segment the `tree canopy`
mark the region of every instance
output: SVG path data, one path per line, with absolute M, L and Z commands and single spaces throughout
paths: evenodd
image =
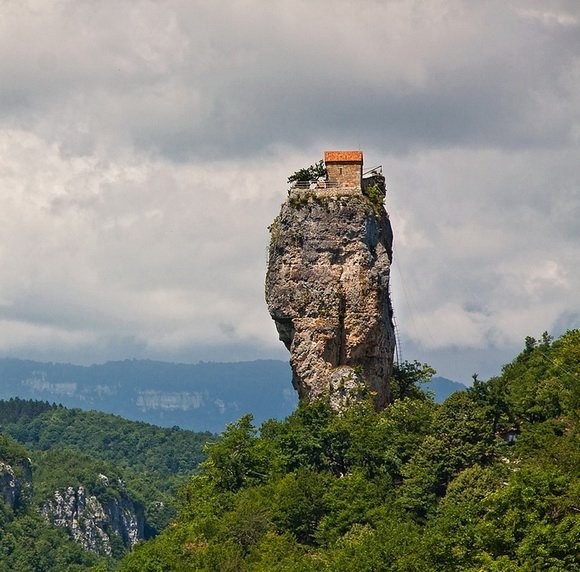
M 365 401 L 337 415 L 324 401 L 301 406 L 285 421 L 268 421 L 257 429 L 248 415 L 228 427 L 219 441 L 207 447 L 208 458 L 186 487 L 177 521 L 158 537 L 141 545 L 120 564 L 122 572 L 171 570 L 400 571 L 493 571 L 546 570 L 564 572 L 580 570 L 577 549 L 580 537 L 580 448 L 578 429 L 580 394 L 580 332 L 574 329 L 555 341 L 546 335 L 539 341 L 527 339 L 524 350 L 494 379 L 476 382 L 467 392 L 455 393 L 439 406 L 417 386 L 432 370 L 416 362 L 400 368 L 392 406 L 378 413 Z M 517 436 L 514 442 L 506 437 L 510 432 Z
M 555 341 L 547 334 L 525 340 L 522 352 L 495 377 L 483 382 L 475 376 L 472 388 L 452 394 L 440 405 L 422 388 L 434 372 L 428 365 L 409 361 L 397 367 L 391 390 L 393 402 L 379 413 L 364 399 L 338 414 L 324 400 L 302 405 L 284 421 L 269 420 L 257 427 L 249 414 L 230 424 L 221 436 L 157 428 L 94 412 L 81 412 L 42 402 L 0 401 L 0 424 L 13 437 L 0 436 L 0 461 L 17 464 L 31 456 L 36 484 L 14 509 L 0 501 L 0 570 L 153 572 L 191 570 L 222 571 L 414 571 L 511 572 L 533 570 L 579 572 L 580 510 L 580 330 L 571 330 Z M 83 485 L 93 495 L 118 494 L 97 477 L 102 472 L 145 506 L 153 536 L 120 561 L 88 553 L 40 516 L 35 504 L 56 487 Z M 184 483 L 177 497 L 173 495 L 179 480 Z M 162 512 L 172 504 L 178 512 Z

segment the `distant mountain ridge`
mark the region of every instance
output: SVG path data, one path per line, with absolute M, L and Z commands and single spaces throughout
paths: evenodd
M 468 387 L 459 382 L 451 380 L 447 378 L 439 376 L 434 376 L 428 383 L 424 384 L 422 388 L 423 390 L 432 392 L 436 402 L 440 403 L 444 401 L 448 396 L 457 391 L 464 391 Z
M 126 360 L 88 366 L 58 363 L 45 363 L 4 357 L 0 362 L 0 400 L 15 397 L 60 403 L 67 407 L 104 411 L 131 419 L 168 427 L 176 426 L 197 431 L 221 432 L 226 424 L 235 421 L 245 413 L 253 413 L 256 425 L 269 418 L 283 419 L 296 408 L 297 396 L 291 384 L 291 371 L 287 362 L 276 360 L 264 360 L 226 363 L 208 362 L 189 364 L 141 360 Z M 464 389 L 463 385 L 444 378 L 435 378 L 423 388 L 433 392 L 438 402 L 454 391 Z
M 83 409 L 94 409 L 162 426 L 177 426 L 193 430 L 219 432 L 228 424 L 250 411 L 258 424 L 269 417 L 283 418 L 295 409 L 297 398 L 291 384 L 291 373 L 287 363 L 273 360 L 247 362 L 182 364 L 144 360 L 126 360 L 88 366 L 57 363 L 45 363 L 6 358 L 0 360 L 0 398 L 19 397 L 25 399 L 45 400 Z

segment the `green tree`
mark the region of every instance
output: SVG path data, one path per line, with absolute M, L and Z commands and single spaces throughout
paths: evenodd
M 580 571 L 576 547 L 580 539 L 578 512 L 580 505 L 580 448 L 577 411 L 580 352 L 580 335 L 575 330 L 554 341 L 547 335 L 527 343 L 524 351 L 495 378 L 483 383 L 476 378 L 472 389 L 454 394 L 439 406 L 417 389 L 426 369 L 417 362 L 405 367 L 405 379 L 396 388 L 396 399 L 384 411 L 376 412 L 370 403 L 360 402 L 337 414 L 324 401 L 302 405 L 285 421 L 268 421 L 257 431 L 247 417 L 229 428 L 209 452 L 208 461 L 186 487 L 179 516 L 171 527 L 124 559 L 120 571 L 196 570 L 301 571 L 408 571 L 518 572 L 522 570 Z M 502 431 L 513 424 L 520 430 L 516 444 L 508 446 L 500 437 Z
M 428 382 L 436 372 L 432 367 L 427 364 L 416 361 L 412 362 L 406 361 L 400 364 L 394 364 L 393 370 L 393 374 L 390 381 L 390 397 L 392 402 L 409 397 L 415 399 L 426 399 L 425 393 L 421 390 L 420 385 Z
M 272 519 L 279 532 L 293 534 L 299 542 L 305 544 L 313 544 L 315 540 L 315 533 L 321 519 L 328 511 L 324 494 L 330 481 L 330 476 L 307 469 L 300 469 L 286 475 L 275 484 L 273 492 L 273 498 Z
M 248 485 L 258 483 L 266 478 L 269 468 L 268 451 L 263 447 L 264 441 L 257 439 L 257 430 L 252 424 L 252 414 L 247 414 L 237 422 L 228 425 L 218 441 L 207 445 L 206 450 L 209 458 L 202 464 L 202 469 L 219 490 L 234 492 Z
M 326 177 L 327 173 L 326 168 L 323 161 L 322 160 L 306 168 L 300 169 L 288 177 L 288 183 L 297 182 L 303 182 L 314 181 L 321 177 Z

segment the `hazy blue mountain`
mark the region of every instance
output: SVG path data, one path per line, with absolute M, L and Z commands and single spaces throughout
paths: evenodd
M 459 382 L 454 381 L 444 377 L 437 376 L 434 377 L 427 383 L 422 386 L 425 391 L 429 391 L 433 393 L 435 401 L 439 403 L 443 402 L 448 396 L 457 391 L 462 391 L 466 389 L 465 385 Z
M 43 363 L 13 359 L 0 359 L 0 398 L 17 397 L 53 401 L 71 407 L 99 410 L 163 426 L 177 426 L 198 431 L 206 430 L 220 432 L 226 424 L 249 412 L 253 414 L 258 424 L 269 417 L 283 418 L 294 410 L 297 398 L 292 385 L 289 365 L 281 361 L 269 360 L 248 362 L 181 364 L 142 360 L 127 360 L 89 366 L 54 363 Z
M 291 371 L 287 362 L 272 360 L 226 363 L 208 363 L 186 364 L 139 360 L 127 360 L 89 366 L 55 363 L 45 363 L 5 358 L 0 360 L 0 399 L 15 397 L 44 400 L 82 409 L 94 409 L 166 427 L 176 426 L 197 431 L 220 432 L 227 423 L 237 420 L 244 413 L 252 413 L 257 424 L 269 418 L 283 419 L 295 409 L 297 397 L 291 383 Z M 433 391 L 437 400 L 442 400 L 451 392 L 465 387 L 444 378 L 434 378 L 427 388 Z

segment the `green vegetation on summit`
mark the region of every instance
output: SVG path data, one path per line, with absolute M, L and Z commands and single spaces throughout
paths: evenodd
M 322 177 L 327 177 L 327 171 L 323 161 L 321 160 L 314 164 L 305 168 L 300 169 L 288 177 L 287 181 L 288 183 L 299 182 L 304 182 L 315 181 Z

